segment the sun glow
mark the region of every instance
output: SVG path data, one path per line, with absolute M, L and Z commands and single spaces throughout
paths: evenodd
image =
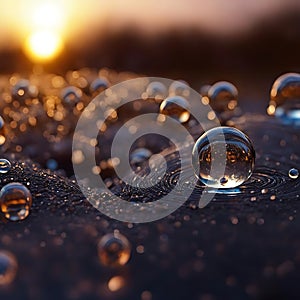
M 32 60 L 37 61 L 45 61 L 50 60 L 56 57 L 61 51 L 63 47 L 63 43 L 62 39 L 58 34 L 53 31 L 47 30 L 40 30 L 32 33 L 27 39 L 25 45 L 25 49 L 26 53 Z

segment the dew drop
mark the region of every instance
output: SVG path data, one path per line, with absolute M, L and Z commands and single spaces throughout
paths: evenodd
M 10 171 L 11 168 L 11 164 L 9 160 L 5 159 L 0 159 L 0 173 L 3 174 L 4 174 Z
M 112 267 L 116 267 L 125 265 L 128 261 L 130 257 L 131 251 L 131 247 L 129 242 L 127 238 L 123 235 L 115 232 L 114 234 L 107 234 L 101 238 L 98 244 L 98 255 L 101 263 L 106 266 Z
M 232 84 L 229 82 L 225 81 L 221 81 L 212 85 L 207 92 L 208 94 L 209 101 L 211 106 L 217 113 L 221 113 L 235 110 L 237 106 L 238 92 L 237 88 Z
M 163 101 L 160 106 L 160 113 L 164 115 L 169 116 L 173 118 L 182 123 L 184 123 L 188 121 L 190 116 L 190 111 L 189 113 L 190 106 L 187 100 L 184 98 L 180 96 L 170 96 Z
M 286 121 L 299 120 L 300 118 L 300 74 L 296 73 L 287 73 L 282 75 L 276 79 L 271 89 L 269 107 L 268 105 L 267 112 L 268 114 L 285 119 Z
M 17 221 L 25 219 L 29 215 L 29 211 L 31 207 L 32 203 L 32 197 L 30 192 L 22 183 L 13 182 L 6 185 L 1 189 L 0 194 L 0 199 L 1 211 L 4 216 L 8 219 L 12 221 Z
M 291 179 L 297 179 L 299 175 L 299 173 L 298 169 L 293 168 L 289 170 L 288 174 Z
M 216 127 L 203 134 L 196 142 L 193 148 L 192 155 L 193 168 L 198 179 L 207 186 L 215 188 L 233 188 L 238 186 L 245 182 L 251 175 L 253 171 L 255 159 L 255 152 L 252 144 L 249 138 L 242 132 L 234 128 L 228 127 Z
M 17 261 L 14 255 L 11 253 L 7 251 L 0 251 L 0 286 L 7 285 L 11 283 L 15 278 L 17 272 L 18 264 L 17 266 Z

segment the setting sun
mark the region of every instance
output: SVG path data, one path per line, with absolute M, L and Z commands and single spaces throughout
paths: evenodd
M 26 41 L 25 46 L 25 50 L 27 54 L 32 60 L 39 61 L 44 61 L 52 59 L 56 57 L 61 51 L 63 47 L 63 43 L 62 39 L 58 34 L 53 31 L 45 30 L 37 31 L 30 35 Z

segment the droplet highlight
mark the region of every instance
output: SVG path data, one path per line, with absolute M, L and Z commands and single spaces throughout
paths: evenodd
M 11 167 L 11 164 L 9 160 L 5 159 L 0 159 L 0 174 L 4 174 L 10 171 Z
M 293 168 L 289 170 L 288 174 L 291 179 L 297 179 L 299 177 L 299 173 L 298 169 L 294 168 Z

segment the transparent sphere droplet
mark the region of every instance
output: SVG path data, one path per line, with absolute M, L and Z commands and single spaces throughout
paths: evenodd
M 11 283 L 15 278 L 17 271 L 18 267 L 16 258 L 13 254 L 7 251 L 4 251 L 0 250 L 0 286 L 7 285 Z
M 2 117 L 0 115 L 0 146 L 1 146 L 5 143 L 6 139 L 6 130 L 4 121 Z
M 205 96 L 206 97 L 208 96 L 208 92 L 211 87 L 211 85 L 205 84 L 207 85 L 203 85 L 200 89 L 200 93 L 203 98 Z
M 91 83 L 90 87 L 90 91 L 93 96 L 102 92 L 103 91 L 108 88 L 109 84 L 107 80 L 103 78 L 97 78 Z
M 130 163 L 130 165 L 135 168 L 140 167 L 146 162 L 149 160 L 153 153 L 148 149 L 144 148 L 136 148 L 132 153 L 131 152 L 129 157 Z
M 283 75 L 276 79 L 272 87 L 270 95 L 270 100 L 269 105 L 266 112 L 270 115 L 274 115 L 278 117 L 284 117 L 290 119 L 300 119 L 300 74 L 296 73 L 287 73 Z
M 172 82 L 169 88 L 169 95 L 172 96 L 181 96 L 186 98 L 189 97 L 190 93 L 190 89 L 189 84 L 183 81 L 175 81 L 173 82 Z
M 51 158 L 52 159 L 47 160 L 47 161 L 46 165 L 48 169 L 52 170 L 52 171 L 57 169 L 58 168 L 58 164 L 56 160 Z
M 101 263 L 106 266 L 112 267 L 116 267 L 125 265 L 128 261 L 130 257 L 131 251 L 131 247 L 129 242 L 127 238 L 123 235 L 116 232 L 112 234 L 107 234 L 101 238 L 98 244 L 98 255 Z
M 289 170 L 288 174 L 291 179 L 297 179 L 299 175 L 299 173 L 298 169 L 294 168 L 293 168 Z
M 209 102 L 212 108 L 218 113 L 220 113 L 228 111 L 232 111 L 237 107 L 238 91 L 237 89 L 232 83 L 224 81 L 221 81 L 214 84 L 209 88 L 208 93 Z
M 32 197 L 30 192 L 22 183 L 13 182 L 6 185 L 1 189 L 0 194 L 0 205 L 2 214 L 8 219 L 12 221 L 17 221 L 25 219 L 29 215 L 29 211 L 31 207 L 32 203 Z
M 64 88 L 61 93 L 61 96 L 63 100 L 66 104 L 72 104 L 74 105 L 78 103 L 81 99 L 82 95 L 82 91 L 78 88 L 74 86 L 71 86 Z
M 12 95 L 15 99 L 20 100 L 37 97 L 36 96 L 38 95 L 38 90 L 36 86 L 30 84 L 29 80 L 24 79 L 20 79 L 12 88 Z
M 5 159 L 0 159 L 0 173 L 3 174 L 4 174 L 10 171 L 11 168 L 11 164 L 9 160 Z
M 190 106 L 187 100 L 184 98 L 180 96 L 170 96 L 163 101 L 160 106 L 160 113 L 164 115 L 169 116 L 173 118 L 182 123 L 184 123 L 188 121 L 190 117 Z
M 242 132 L 234 128 L 228 127 L 216 127 L 205 132 L 196 142 L 193 148 L 192 155 L 192 161 L 195 174 L 200 181 L 209 187 L 218 188 L 233 188 L 238 186 L 245 182 L 251 175 L 253 171 L 255 160 L 255 151 L 249 138 Z
M 166 86 L 162 83 L 158 81 L 154 81 L 150 83 L 149 84 L 146 89 L 146 93 L 148 98 L 153 98 L 157 100 L 162 100 L 166 98 L 167 96 L 167 90 Z

